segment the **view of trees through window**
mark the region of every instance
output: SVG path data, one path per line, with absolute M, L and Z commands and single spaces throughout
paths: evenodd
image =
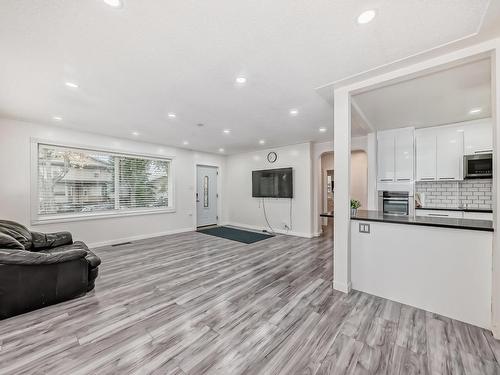
M 170 207 L 169 196 L 170 160 L 156 159 L 119 155 L 97 151 L 70 148 L 38 144 L 38 195 L 39 205 L 38 212 L 39 216 L 50 215 L 107 211 L 115 211 L 133 209 Z

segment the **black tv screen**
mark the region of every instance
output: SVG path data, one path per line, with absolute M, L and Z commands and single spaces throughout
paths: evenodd
M 268 197 L 269 198 L 293 198 L 293 179 L 292 168 L 282 168 L 280 169 L 276 169 L 253 171 L 252 174 L 252 196 L 262 198 Z

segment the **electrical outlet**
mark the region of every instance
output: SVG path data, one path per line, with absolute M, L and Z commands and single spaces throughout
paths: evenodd
M 359 223 L 359 232 L 362 233 L 370 233 L 370 224 L 364 223 Z

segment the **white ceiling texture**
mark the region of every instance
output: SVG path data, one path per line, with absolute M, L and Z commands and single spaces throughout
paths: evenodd
M 454 41 L 473 36 L 480 32 L 484 19 L 498 20 L 498 7 L 490 6 L 489 0 L 282 0 L 264 1 L 124 0 L 121 8 L 115 9 L 98 0 L 1 0 L 0 8 L 0 116 L 210 152 L 216 152 L 223 147 L 227 154 L 307 141 L 325 141 L 333 138 L 333 108 L 314 90 L 324 85 Z M 377 17 L 370 23 L 361 25 L 356 22 L 358 15 L 368 9 L 375 9 Z M 246 77 L 246 85 L 235 85 L 235 79 L 240 76 Z M 65 82 L 78 83 L 78 88 L 66 87 Z M 290 109 L 297 109 L 298 115 L 290 115 Z
M 361 117 L 364 121 L 365 129 L 370 128 L 378 130 L 384 130 L 411 126 L 416 128 L 420 128 L 454 123 L 478 119 L 487 117 L 491 117 L 491 60 L 487 58 L 478 61 L 470 62 L 444 70 L 356 95 L 352 99 L 355 104 L 356 110 L 353 115 L 353 124 L 356 117 Z

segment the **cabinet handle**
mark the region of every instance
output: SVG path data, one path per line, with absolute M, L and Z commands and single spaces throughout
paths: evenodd
M 397 181 L 409 181 L 412 179 L 408 178 L 398 178 Z
M 487 153 L 491 153 L 494 151 L 492 150 L 480 150 L 473 152 L 476 154 Z
M 441 214 L 429 213 L 428 216 L 434 216 L 443 217 L 447 217 L 450 215 L 446 214 Z
M 387 179 L 382 179 L 379 181 L 386 182 L 393 181 L 393 179 L 389 179 L 385 178 Z
M 453 177 L 441 177 L 438 179 L 443 180 L 455 180 L 455 178 Z
M 425 177 L 420 179 L 423 181 L 431 181 L 435 180 L 435 178 L 431 177 Z

